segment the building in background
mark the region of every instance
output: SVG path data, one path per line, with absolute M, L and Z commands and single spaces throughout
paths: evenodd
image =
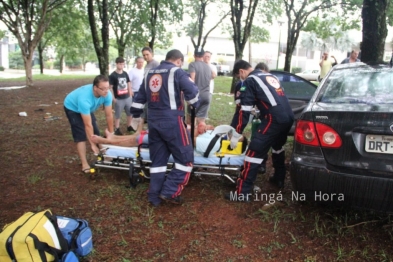
M 0 39 L 0 66 L 4 68 L 9 68 L 9 44 L 8 37 L 3 37 L 5 38 Z

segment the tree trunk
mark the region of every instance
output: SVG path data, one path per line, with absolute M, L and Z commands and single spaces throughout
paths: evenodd
M 383 62 L 384 50 L 387 33 L 386 16 L 386 12 L 388 4 L 388 0 L 363 0 L 363 6 L 362 11 L 363 27 L 361 49 L 361 62 Z
M 300 29 L 297 29 L 300 27 L 295 27 L 295 25 L 290 25 L 289 23 L 288 28 L 287 47 L 285 58 L 284 71 L 289 72 L 290 72 L 291 68 L 291 62 L 293 53 L 295 50 L 299 35 Z M 291 26 L 294 27 L 296 28 L 291 28 Z
M 63 53 L 60 57 L 60 73 L 64 72 L 63 71 L 64 57 Z
M 291 46 L 288 46 L 288 44 L 287 44 L 287 48 L 285 58 L 284 71 L 289 72 L 290 72 L 291 68 L 291 61 L 294 50 L 295 49 Z
M 122 42 L 118 42 L 117 46 L 118 48 L 118 55 L 119 57 L 123 57 L 124 58 L 125 51 L 126 47 L 126 44 Z
M 38 45 L 39 60 L 40 66 L 40 74 L 43 74 L 44 67 L 43 56 L 43 50 L 44 52 L 43 47 L 41 41 L 40 41 Z
M 109 28 L 108 5 L 108 0 L 102 0 L 102 11 L 101 22 L 102 26 L 101 31 L 101 39 L 98 35 L 98 32 L 96 26 L 94 7 L 93 0 L 88 0 L 88 10 L 89 22 L 92 33 L 93 42 L 99 64 L 100 74 L 104 75 L 108 75 L 109 70 L 108 66 L 109 66 Z M 100 44 L 102 40 L 102 48 Z
M 27 55 L 27 57 L 25 56 L 23 56 L 25 70 L 26 76 L 26 86 L 28 87 L 32 87 L 33 85 L 32 65 L 32 55 Z

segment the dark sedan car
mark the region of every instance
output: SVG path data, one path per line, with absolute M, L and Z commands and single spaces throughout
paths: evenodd
M 298 119 L 294 136 L 293 154 L 291 158 L 290 173 L 291 179 L 294 189 L 293 195 L 296 199 L 348 205 L 353 207 L 393 212 L 393 69 L 387 65 L 369 65 L 360 63 L 338 65 L 333 68 L 320 84 L 309 104 Z
M 316 85 L 309 81 L 303 78 L 288 72 L 275 70 L 271 70 L 270 73 L 276 76 L 280 81 L 286 95 L 288 99 L 295 116 L 295 119 L 298 119 L 302 112 L 306 107 L 317 89 L 317 85 Z M 295 122 L 288 134 L 293 136 L 295 127 Z

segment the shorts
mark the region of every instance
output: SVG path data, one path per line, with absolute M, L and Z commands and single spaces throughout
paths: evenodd
M 125 110 L 127 116 L 131 116 L 130 110 L 132 103 L 132 99 L 133 98 L 129 97 L 125 99 L 116 99 L 115 108 L 115 119 L 120 119 L 122 111 Z
M 212 97 L 212 94 L 209 92 L 199 93 L 199 99 L 200 103 L 199 107 L 195 109 L 196 115 L 196 117 L 203 118 L 207 118 L 210 105 Z M 187 112 L 190 116 L 191 113 L 191 110 L 189 105 L 187 108 Z
M 71 126 L 72 135 L 75 143 L 87 141 L 85 126 L 82 118 L 80 113 L 75 112 L 64 107 L 64 109 L 68 119 Z M 96 119 L 94 113 L 90 113 L 91 117 L 94 134 L 99 136 L 100 134 L 96 121 Z

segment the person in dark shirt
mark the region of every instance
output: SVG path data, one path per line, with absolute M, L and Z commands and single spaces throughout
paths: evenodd
M 259 70 L 253 70 L 250 64 L 243 60 L 239 60 L 234 64 L 233 74 L 239 77 L 243 82 L 238 95 L 240 109 L 238 113 L 238 117 L 232 123 L 238 133 L 242 133 L 248 122 L 251 111 L 255 105 L 259 109 L 260 113 L 263 117 L 257 130 L 247 149 L 244 164 L 244 168 L 237 182 L 236 191 L 226 194 L 225 198 L 231 201 L 252 201 L 252 196 L 253 184 L 256 179 L 258 168 L 263 161 L 270 148 L 272 148 L 272 159 L 275 172 L 270 181 L 279 187 L 283 187 L 286 172 L 285 163 L 285 152 L 283 147 L 287 140 L 287 136 L 294 120 L 294 116 L 288 100 L 278 79 L 272 74 Z
M 199 95 L 198 88 L 185 71 L 180 68 L 184 60 L 183 54 L 178 50 L 174 49 L 167 53 L 165 61 L 162 61 L 159 66 L 149 70 L 143 81 L 140 89 L 132 104 L 131 111 L 134 117 L 139 117 L 143 112 L 146 103 L 148 111 L 147 119 L 149 124 L 149 151 L 152 162 L 150 169 L 150 182 L 148 194 L 148 200 L 154 206 L 159 206 L 162 200 L 181 205 L 182 201 L 180 195 L 184 187 L 187 183 L 192 170 L 194 158 L 192 140 L 184 122 L 184 101 L 195 108 L 199 106 Z M 175 163 L 170 172 L 166 176 L 167 162 L 171 154 Z
M 133 131 L 131 126 L 132 118 L 130 111 L 132 100 L 133 92 L 131 86 L 130 80 L 127 72 L 123 71 L 125 63 L 124 59 L 121 57 L 117 57 L 115 63 L 116 61 L 116 69 L 109 77 L 109 81 L 111 90 L 113 94 L 113 101 L 115 109 L 115 135 L 122 135 L 122 132 L 120 130 L 120 119 L 123 109 L 126 113 L 127 117 L 127 127 L 128 131 Z

